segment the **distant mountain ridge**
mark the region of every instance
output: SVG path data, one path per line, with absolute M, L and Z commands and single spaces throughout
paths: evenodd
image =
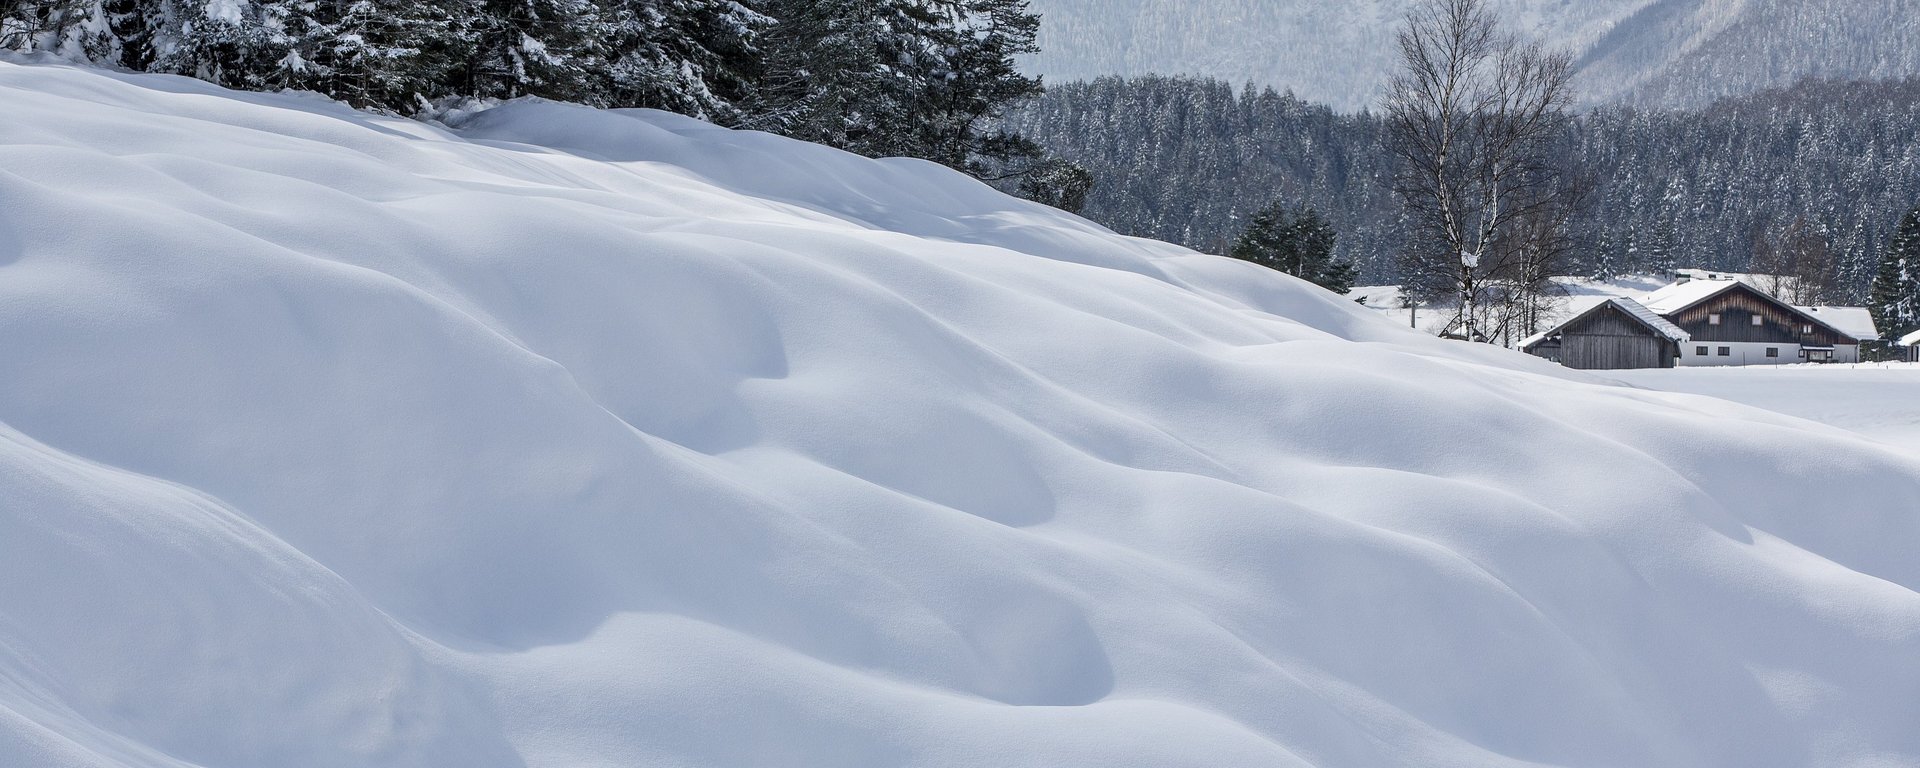
M 1697 106 L 1724 97 L 1790 84 L 1804 77 L 1888 78 L 1920 75 L 1920 16 L 1907 0 L 1496 0 L 1514 26 L 1577 54 L 1583 95 L 1592 103 L 1638 103 L 1653 106 Z M 1333 4 L 1320 0 L 1032 0 L 1031 8 L 1043 14 L 1042 52 L 1029 60 L 1030 69 L 1057 81 L 1111 75 L 1188 74 L 1290 89 L 1303 98 L 1351 111 L 1375 105 L 1392 65 L 1391 36 L 1412 0 L 1357 0 Z
M 1584 87 L 1590 98 L 1662 106 L 1695 106 L 1724 97 L 1741 95 L 1811 77 L 1839 79 L 1892 79 L 1920 75 L 1920 9 L 1910 0 L 1658 0 L 1625 17 L 1579 58 Z

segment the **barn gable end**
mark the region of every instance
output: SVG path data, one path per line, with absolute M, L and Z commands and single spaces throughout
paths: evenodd
M 1610 370 L 1675 367 L 1680 354 L 1680 344 L 1686 340 L 1685 332 L 1628 299 L 1614 299 L 1602 303 L 1546 333 L 1529 340 L 1522 347 L 1522 351 L 1559 362 L 1570 368 L 1589 370 Z

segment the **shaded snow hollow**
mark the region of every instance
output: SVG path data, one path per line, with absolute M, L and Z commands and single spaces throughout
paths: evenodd
M 871 161 L 761 134 L 728 132 L 669 115 L 517 102 L 476 115 L 456 132 L 354 112 L 311 97 L 233 94 L 190 80 L 14 62 L 0 69 L 0 764 L 44 766 L 703 766 L 1915 766 L 1920 752 L 1920 461 L 1827 427 L 1704 398 L 1611 387 L 1511 352 L 1439 342 L 1262 268 L 1117 235 L 917 161 Z

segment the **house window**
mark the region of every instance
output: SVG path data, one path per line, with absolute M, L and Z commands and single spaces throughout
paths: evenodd
M 1719 326 L 1722 322 L 1722 316 L 1717 313 L 1712 313 L 1708 315 L 1708 321 L 1710 325 Z
M 1766 357 L 1771 358 L 1779 358 L 1779 352 L 1778 348 L 1767 348 L 1766 353 Z
M 1731 355 L 1731 348 L 1722 346 L 1717 348 L 1717 352 L 1718 356 L 1727 357 Z
M 1696 346 L 1696 356 L 1707 356 L 1710 354 L 1709 347 L 1705 346 Z
M 1754 326 L 1761 326 L 1764 322 L 1763 317 L 1759 315 L 1753 315 L 1751 318 L 1751 324 Z
M 1803 324 L 1801 333 L 1806 334 L 1811 334 L 1814 330 L 1812 324 Z

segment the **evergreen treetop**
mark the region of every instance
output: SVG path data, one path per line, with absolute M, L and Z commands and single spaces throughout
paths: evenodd
M 1888 341 L 1898 340 L 1920 328 L 1920 205 L 1905 214 L 1897 226 L 1882 255 L 1877 273 L 1870 290 L 1869 307 L 1877 326 Z
M 1350 290 L 1356 274 L 1355 265 L 1332 258 L 1338 236 L 1332 226 L 1313 208 L 1292 209 L 1276 201 L 1256 212 L 1245 230 L 1229 251 L 1231 257 L 1259 264 L 1312 282 L 1336 293 L 1344 294 Z
M 0 48 L 41 51 L 139 70 L 194 76 L 227 87 L 252 90 L 307 89 L 359 106 L 407 115 L 448 97 L 509 98 L 535 96 L 601 107 L 644 107 L 670 110 L 724 124 L 766 129 L 868 155 L 924 157 L 980 176 L 1000 175 L 1010 161 L 1021 161 L 1020 174 L 1041 168 L 1037 146 L 997 125 L 1011 104 L 1041 92 L 1039 80 L 1019 73 L 1014 57 L 1035 52 L 1039 21 L 1022 0 L 0 0 Z

